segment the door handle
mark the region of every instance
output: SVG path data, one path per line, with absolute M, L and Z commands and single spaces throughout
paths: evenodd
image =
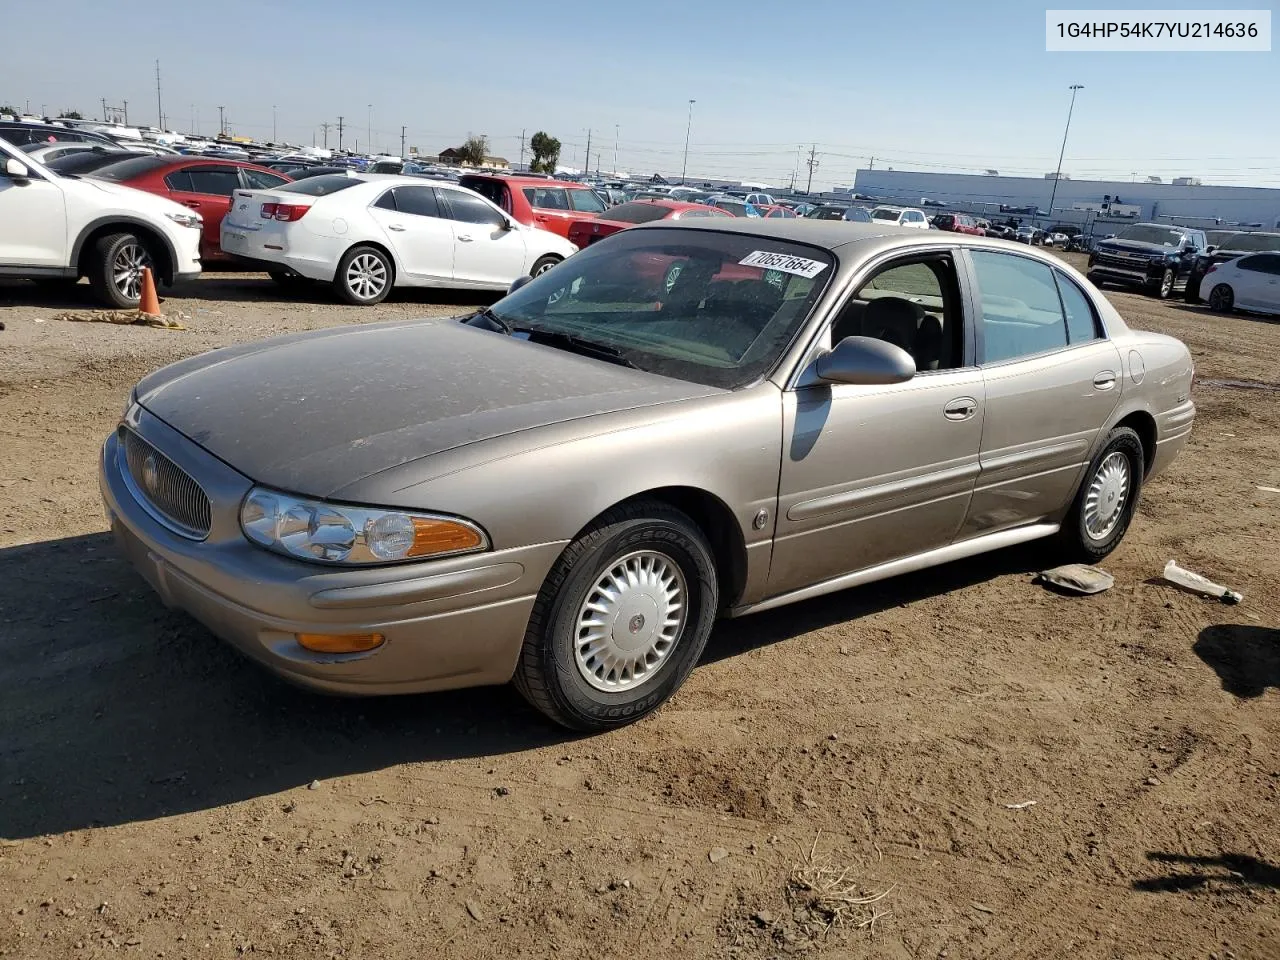
M 1093 381 L 1093 385 L 1100 390 L 1108 390 L 1115 386 L 1117 379 L 1116 374 L 1112 371 L 1103 371 L 1095 375 Z
M 977 413 L 978 403 L 973 397 L 961 397 L 948 402 L 944 408 L 944 415 L 947 419 L 955 421 L 963 421 L 971 418 Z
M 406 228 L 402 225 L 398 224 L 388 224 L 388 230 L 398 232 L 404 232 Z
M 457 237 L 458 241 L 463 242 L 472 242 L 473 238 L 468 235 L 462 235 Z
M 183 205 L 193 209 L 199 209 L 200 205 L 199 201 L 183 201 Z

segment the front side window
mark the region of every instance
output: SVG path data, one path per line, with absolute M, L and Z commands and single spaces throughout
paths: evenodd
M 898 223 L 901 215 L 900 211 L 887 208 L 878 208 L 873 210 L 871 215 L 872 219 L 876 221 Z
M 970 252 L 981 303 L 981 324 L 982 362 L 987 364 L 1031 356 L 1065 347 L 1068 342 L 1066 324 L 1058 291 L 1051 268 L 1044 264 L 1020 256 L 984 251 Z
M 1241 258 L 1236 264 L 1236 267 L 1241 270 L 1251 272 L 1266 272 L 1264 268 L 1265 260 L 1264 256 L 1260 255 L 1254 255 Z
M 807 319 L 836 267 L 829 251 L 771 238 L 653 228 L 642 231 L 624 231 L 588 248 L 499 301 L 492 309 L 520 334 L 555 345 L 568 337 L 610 352 L 641 369 L 661 375 L 731 389 L 757 381 L 775 366 Z
M 444 193 L 442 208 L 447 204 L 449 218 L 459 222 L 492 225 L 496 226 L 502 223 L 502 214 L 479 197 L 460 190 L 449 190 Z
M 951 369 L 961 366 L 963 326 L 959 289 L 953 260 L 948 256 L 940 255 L 905 263 L 898 262 L 880 269 L 855 292 L 840 310 L 832 324 L 831 345 L 851 335 L 880 339 L 900 347 L 912 355 L 919 371 Z
M 567 191 L 568 198 L 571 209 L 578 212 L 599 213 L 606 211 L 606 206 L 594 191 L 587 189 L 585 190 L 571 190 Z

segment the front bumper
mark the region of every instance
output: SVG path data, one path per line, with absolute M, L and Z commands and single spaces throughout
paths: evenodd
M 238 507 L 251 482 L 136 405 L 125 423 L 198 481 L 211 500 L 213 520 L 208 538 L 197 542 L 174 532 L 144 509 L 126 484 L 118 436 L 110 435 L 102 448 L 100 487 L 117 545 L 168 606 L 185 611 L 226 642 L 286 680 L 326 692 L 363 695 L 418 692 L 507 682 L 513 673 L 536 593 L 565 544 L 550 543 L 435 561 L 365 569 L 333 569 L 278 556 L 248 543 L 238 529 Z M 294 638 L 295 633 L 372 633 L 383 633 L 387 642 L 367 654 L 325 655 L 305 650 Z

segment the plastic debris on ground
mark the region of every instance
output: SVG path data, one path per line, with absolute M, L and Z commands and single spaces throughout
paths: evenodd
M 1038 574 L 1035 582 L 1045 583 L 1072 592 L 1089 595 L 1102 592 L 1113 586 L 1115 581 L 1111 574 L 1099 568 L 1085 564 L 1073 563 L 1043 571 Z
M 1243 595 L 1213 582 L 1198 574 L 1180 567 L 1174 560 L 1169 560 L 1165 567 L 1163 574 L 1164 579 L 1188 590 L 1217 599 L 1226 604 L 1239 604 L 1243 599 Z
M 101 322 L 122 325 L 139 325 L 178 330 L 187 329 L 180 320 L 189 318 L 182 314 L 172 317 L 161 314 L 150 314 L 135 310 L 92 310 L 90 311 L 76 311 L 59 314 L 52 319 L 79 322 Z

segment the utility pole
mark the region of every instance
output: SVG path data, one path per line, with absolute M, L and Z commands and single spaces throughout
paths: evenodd
M 372 143 L 371 126 L 372 105 L 370 103 L 367 107 L 367 148 L 369 153 L 373 153 Z
M 338 148 L 341 152 L 343 148 L 344 117 L 340 115 L 338 118 L 337 126 L 338 130 Z
M 615 123 L 615 144 L 613 158 L 613 168 L 612 173 L 616 178 L 618 167 L 618 155 L 619 125 Z
M 219 110 L 219 136 L 223 136 L 226 130 L 225 123 L 225 106 L 219 105 L 217 109 Z
M 278 142 L 277 131 L 277 106 L 273 104 L 272 106 L 273 116 L 273 131 L 272 144 Z
M 809 168 L 809 174 L 806 192 L 807 195 L 811 191 L 813 175 L 815 169 L 820 163 L 816 158 L 816 144 L 812 144 L 810 154 L 806 163 Z
M 406 133 L 406 126 L 402 125 L 400 138 L 401 146 L 401 156 L 403 159 L 406 155 L 405 151 Z
M 324 122 L 320 125 L 323 132 L 323 145 L 327 150 L 327 142 L 328 134 L 331 124 L 327 122 Z
M 1058 183 L 1061 178 L 1061 170 L 1074 104 L 1078 90 L 1083 89 L 1083 85 L 1073 83 L 1070 87 L 1071 93 L 1071 100 L 1063 138 L 1057 170 L 1055 174 L 1048 213 L 1051 220 L 1053 216 L 1053 207 Z
M 686 140 L 682 165 L 681 185 L 683 185 L 686 181 L 688 152 L 691 132 L 692 112 L 692 107 L 697 101 L 691 98 L 688 102 L 688 117 L 686 135 Z
M 102 119 L 104 123 L 107 122 L 107 109 L 106 100 L 104 96 L 101 100 L 102 108 Z
M 870 158 L 869 169 L 874 169 L 875 157 L 873 156 L 871 157 Z
M 128 105 L 128 100 L 123 100 L 123 113 L 124 125 L 128 127 L 128 113 L 127 109 Z
M 590 128 L 587 131 L 587 140 L 584 167 L 582 172 L 589 173 L 591 164 L 591 142 L 592 132 Z
M 520 137 L 520 150 L 517 170 L 520 170 L 524 166 L 525 138 L 526 130 L 523 128 Z
M 156 72 L 157 106 L 158 123 L 159 129 L 163 131 L 165 128 L 165 123 L 162 105 L 161 92 L 161 83 L 160 62 L 157 58 L 155 62 Z

